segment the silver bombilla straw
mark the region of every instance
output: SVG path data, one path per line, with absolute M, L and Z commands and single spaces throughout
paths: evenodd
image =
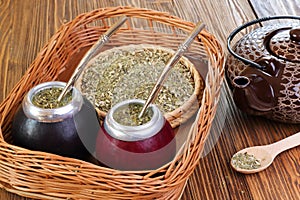
M 178 62 L 181 57 L 186 51 L 194 39 L 205 26 L 202 22 L 198 22 L 195 27 L 185 40 L 184 42 L 180 44 L 177 50 L 173 56 L 169 59 L 159 78 L 156 83 L 147 99 L 138 117 L 141 118 L 144 114 L 149 104 L 153 103 L 157 97 L 160 90 L 163 85 L 163 83 L 167 76 L 171 68 Z
M 71 89 L 78 78 L 82 72 L 84 68 L 91 58 L 107 43 L 109 39 L 113 34 L 116 31 L 126 22 L 127 18 L 128 17 L 123 17 L 110 27 L 99 39 L 88 51 L 81 60 L 80 62 L 74 71 L 71 77 L 58 98 L 58 102 L 60 102 L 67 92 Z

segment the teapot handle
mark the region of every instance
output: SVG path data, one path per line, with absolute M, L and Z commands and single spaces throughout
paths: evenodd
M 246 64 L 248 64 L 251 66 L 253 66 L 261 70 L 262 70 L 266 67 L 259 65 L 259 64 L 247 59 L 242 57 L 234 52 L 231 47 L 230 44 L 235 35 L 241 31 L 242 30 L 252 25 L 265 21 L 279 19 L 293 19 L 300 20 L 300 16 L 268 16 L 270 17 L 265 17 L 257 19 L 254 20 L 244 24 L 235 29 L 228 37 L 227 42 L 227 48 L 230 53 L 236 58 Z

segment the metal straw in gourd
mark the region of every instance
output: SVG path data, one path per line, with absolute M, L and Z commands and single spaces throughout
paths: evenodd
M 139 115 L 140 119 L 144 114 L 149 104 L 153 103 L 157 97 L 160 90 L 163 85 L 163 83 L 167 77 L 170 70 L 179 60 L 181 57 L 186 51 L 193 40 L 205 26 L 202 22 L 198 22 L 195 27 L 189 35 L 182 44 L 180 44 L 176 52 L 175 53 L 169 60 L 156 83 L 147 99 Z
M 60 102 L 67 92 L 71 89 L 82 72 L 84 68 L 90 59 L 107 43 L 109 39 L 113 34 L 116 30 L 117 30 L 124 24 L 127 19 L 127 17 L 123 17 L 110 27 L 99 39 L 89 50 L 83 57 L 73 73 L 71 77 L 66 85 L 58 98 L 58 102 Z

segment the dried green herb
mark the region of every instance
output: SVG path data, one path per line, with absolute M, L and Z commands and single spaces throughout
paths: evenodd
M 253 155 L 249 154 L 246 152 L 244 153 L 239 153 L 233 156 L 233 157 L 231 161 L 233 166 L 235 166 L 237 168 L 250 170 L 252 169 L 256 169 L 260 167 L 261 165 L 260 160 L 259 160 Z
M 41 108 L 48 109 L 58 108 L 66 105 L 71 101 L 72 97 L 72 93 L 70 92 L 68 92 L 60 102 L 58 102 L 58 98 L 61 93 L 63 89 L 64 88 L 52 87 L 50 88 L 48 88 L 41 90 L 35 94 L 32 98 L 32 103 L 36 106 Z
M 153 115 L 153 113 L 152 109 L 148 108 L 143 116 L 139 118 L 139 115 L 141 111 L 143 106 L 142 104 L 134 103 L 129 103 L 131 104 L 121 106 L 113 113 L 113 117 L 117 123 L 127 126 L 138 126 L 146 123 L 150 121 Z
M 81 92 L 97 107 L 102 111 L 106 112 L 115 104 L 128 99 L 141 99 L 146 100 L 148 96 L 166 64 L 168 60 L 172 55 L 168 52 L 162 50 L 160 49 L 143 48 L 137 49 L 115 50 L 105 54 L 100 54 L 86 70 L 81 80 Z M 156 100 L 155 103 L 163 113 L 170 112 L 181 106 L 185 102 L 186 102 L 193 93 L 195 84 L 191 73 L 188 67 L 180 61 L 174 67 L 170 72 L 167 79 L 164 83 L 163 87 Z

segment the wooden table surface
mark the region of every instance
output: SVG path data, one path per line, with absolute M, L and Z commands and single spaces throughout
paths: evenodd
M 205 22 L 209 31 L 214 34 L 225 47 L 227 37 L 232 30 L 244 23 L 259 17 L 274 15 L 300 15 L 300 0 L 217 0 L 130 0 L 91 0 L 87 1 L 79 0 L 21 0 L 0 0 L 0 100 L 4 99 L 26 70 L 44 45 L 62 24 L 71 20 L 81 13 L 101 7 L 126 5 L 149 8 L 168 12 L 189 21 L 196 22 L 200 20 Z M 250 116 L 240 112 L 234 105 L 230 91 L 225 81 L 223 87 L 217 114 L 210 134 L 216 139 L 212 143 L 212 148 L 208 147 L 189 181 L 182 198 L 188 200 L 195 199 L 260 199 L 296 200 L 300 200 L 300 148 L 298 147 L 283 153 L 278 156 L 273 164 L 265 171 L 251 175 L 245 175 L 237 173 L 231 169 L 229 162 L 232 155 L 237 151 L 248 146 L 269 144 L 300 131 L 300 126 L 275 122 L 258 117 Z M 0 189 L 0 200 L 27 199 Z

